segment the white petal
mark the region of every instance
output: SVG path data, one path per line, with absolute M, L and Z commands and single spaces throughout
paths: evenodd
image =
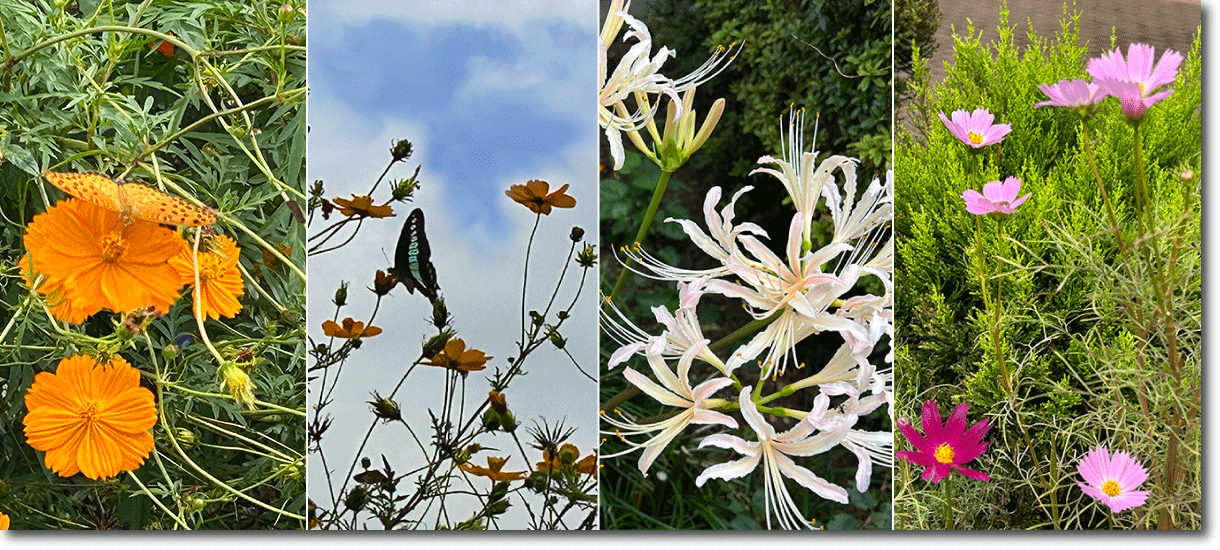
M 760 460 L 759 456 L 749 456 L 738 460 L 714 465 L 706 469 L 700 474 L 696 480 L 696 486 L 700 487 L 709 479 L 719 479 L 726 480 L 733 479 L 747 475 L 755 469 Z

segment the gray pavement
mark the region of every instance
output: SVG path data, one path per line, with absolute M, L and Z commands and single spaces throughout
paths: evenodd
M 1082 13 L 1080 21 L 1080 41 L 1087 45 L 1090 58 L 1109 49 L 1111 30 L 1115 32 L 1118 46 L 1125 52 L 1127 43 L 1140 42 L 1154 46 L 1157 56 L 1166 48 L 1177 50 L 1184 55 L 1188 52 L 1201 19 L 1200 0 L 1075 0 L 1075 10 Z M 952 61 L 953 41 L 951 28 L 955 27 L 959 35 L 965 35 L 968 19 L 972 21 L 976 32 L 982 31 L 982 42 L 987 43 L 996 40 L 999 15 L 1003 0 L 939 0 L 943 16 L 937 31 L 937 41 L 940 46 L 931 60 L 932 83 L 938 83 L 944 79 L 944 61 Z M 1063 12 L 1063 0 L 1008 0 L 1009 24 L 1017 27 L 1013 37 L 1020 48 L 1028 45 L 1027 31 L 1030 21 L 1039 37 L 1052 37 L 1059 31 Z

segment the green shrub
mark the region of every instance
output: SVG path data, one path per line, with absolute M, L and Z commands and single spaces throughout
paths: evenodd
M 1065 108 L 1033 106 L 1047 98 L 1035 86 L 1064 79 L 1087 78 L 1085 49 L 1078 45 L 1079 14 L 1068 16 L 1053 40 L 1029 33 L 1030 46 L 1019 52 L 1006 13 L 1002 13 L 997 42 L 984 45 L 971 27 L 955 40 L 954 61 L 943 83 L 931 88 L 925 60 L 915 50 L 909 112 L 915 130 L 898 134 L 896 150 L 897 312 L 896 415 L 916 418 L 921 402 L 935 397 L 942 409 L 962 401 L 972 404 L 972 414 L 992 417 L 991 448 L 974 464 L 993 476 L 991 484 L 972 482 L 975 497 L 964 506 L 974 523 L 958 527 L 1094 527 L 1097 517 L 1082 512 L 1074 465 L 1087 448 L 1100 442 L 1135 453 L 1156 477 L 1169 435 L 1163 430 L 1144 431 L 1144 423 L 1098 402 L 1097 391 L 1121 379 L 1115 373 L 1130 371 L 1138 347 L 1151 358 L 1164 351 L 1165 334 L 1146 334 L 1134 344 L 1132 322 L 1122 305 L 1150 286 L 1146 272 L 1129 281 L 1106 217 L 1105 206 L 1086 155 L 1079 120 Z M 1184 182 L 1179 176 L 1183 168 L 1199 173 L 1201 144 L 1199 38 L 1182 65 L 1172 95 L 1151 108 L 1141 128 L 1149 181 L 1165 234 L 1186 242 L 1198 234 L 1198 181 Z M 1022 385 L 1012 400 L 999 383 L 975 259 L 976 217 L 965 210 L 961 192 L 1010 176 L 1020 177 L 1031 198 L 1003 224 L 1004 239 L 997 239 L 997 221 L 982 219 L 982 238 L 1003 285 L 1002 343 Z M 1132 129 L 1111 98 L 1089 125 L 1101 180 L 1107 185 L 1125 239 L 1131 242 L 1136 221 Z M 1197 248 L 1181 251 L 1175 303 L 1182 320 L 1178 329 L 1189 368 L 1179 390 L 1147 386 L 1148 399 L 1188 396 L 1198 380 L 1197 314 Z M 939 121 L 936 113 L 985 108 L 1013 129 L 1002 143 L 982 149 L 980 175 L 971 182 L 967 150 Z M 1176 495 L 1156 494 L 1131 522 L 1148 526 L 1156 512 L 1175 505 L 1179 525 L 1198 527 L 1198 475 L 1190 475 Z M 899 479 L 895 512 L 900 526 L 926 528 L 939 517 L 938 504 L 918 504 Z M 1129 387 L 1113 398 L 1118 409 L 1138 409 L 1138 391 Z M 1029 429 L 1033 455 L 1016 422 Z M 1199 440 L 1187 438 L 1185 443 L 1197 452 Z M 1172 253 L 1166 244 L 1155 253 Z

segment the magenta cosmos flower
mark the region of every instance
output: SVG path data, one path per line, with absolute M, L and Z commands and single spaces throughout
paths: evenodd
M 1172 93 L 1172 88 L 1157 92 L 1157 89 L 1174 81 L 1183 58 L 1181 54 L 1172 50 L 1165 51 L 1158 62 L 1153 65 L 1154 49 L 1147 44 L 1130 44 L 1126 60 L 1119 50 L 1114 50 L 1090 61 L 1087 69 L 1101 91 L 1120 100 L 1123 112 L 1128 118 L 1139 120 L 1149 107 Z
M 979 148 L 1000 142 L 1011 130 L 1010 124 L 993 124 L 994 116 L 985 109 L 981 108 L 969 113 L 963 110 L 957 110 L 952 113 L 952 119 L 947 118 L 943 112 L 939 113 L 940 118 L 953 135 L 967 145 L 973 148 Z
M 1108 95 L 1100 90 L 1098 86 L 1083 80 L 1074 80 L 1064 79 L 1054 84 L 1039 84 L 1038 87 L 1050 100 L 1035 103 L 1035 107 L 1054 106 L 1065 107 L 1078 110 L 1083 113 L 1087 113 Z
M 1144 504 L 1150 491 L 1134 491 L 1149 477 L 1144 467 L 1128 453 L 1121 451 L 1110 454 L 1104 445 L 1100 445 L 1090 450 L 1076 467 L 1086 483 L 1077 482 L 1085 493 L 1098 499 L 1116 513 Z
M 1021 185 L 1021 178 L 1009 177 L 1002 182 L 994 181 L 984 184 L 983 193 L 970 189 L 963 192 L 962 197 L 965 202 L 968 212 L 978 215 L 995 213 L 1008 214 L 1014 213 L 1017 207 L 1024 203 L 1032 194 L 1031 192 L 1017 199 Z
M 989 475 L 963 466 L 986 451 L 987 442 L 981 441 L 991 426 L 985 418 L 966 430 L 966 419 L 969 405 L 964 403 L 956 406 L 946 423 L 942 424 L 942 418 L 934 400 L 923 403 L 922 418 L 924 434 L 920 434 L 905 418 L 898 421 L 899 428 L 915 450 L 898 452 L 896 457 L 926 468 L 922 474 L 923 480 L 935 483 L 945 478 L 953 471 L 974 479 L 989 481 Z

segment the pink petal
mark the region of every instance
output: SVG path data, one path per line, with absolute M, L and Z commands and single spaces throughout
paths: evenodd
M 957 471 L 964 476 L 983 481 L 989 481 L 989 477 L 988 474 L 958 465 L 953 465 L 953 469 Z
M 935 458 L 930 454 L 911 451 L 900 451 L 895 455 L 897 459 L 906 460 L 916 465 L 929 467 L 936 463 Z
M 946 438 L 946 442 L 955 448 L 960 446 L 961 440 L 965 430 L 966 418 L 969 408 L 969 404 L 963 403 L 958 405 L 954 408 L 945 424 L 944 433 Z
M 1114 497 L 1111 497 L 1107 503 L 1113 512 L 1117 513 L 1144 504 L 1150 491 L 1131 491 Z
M 930 446 L 934 447 L 945 441 L 943 425 L 938 407 L 932 399 L 923 404 L 922 413 L 922 422 L 925 435 Z
M 1161 57 L 1149 76 L 1149 81 L 1146 86 L 1151 84 L 1152 88 L 1171 83 L 1176 80 L 1177 72 L 1183 59 L 1181 54 L 1172 50 L 1166 50 Z
M 914 448 L 922 453 L 927 454 L 931 453 L 933 449 L 919 432 L 904 419 L 898 420 L 898 426 L 900 430 Z
M 941 463 L 937 461 L 923 473 L 922 478 L 926 481 L 933 483 L 939 482 L 949 475 L 953 471 L 949 464 Z
M 1153 50 L 1151 46 L 1145 44 L 1133 43 L 1129 45 L 1127 60 L 1127 72 L 1129 80 L 1137 82 L 1145 82 L 1147 77 L 1151 75 L 1153 64 Z

